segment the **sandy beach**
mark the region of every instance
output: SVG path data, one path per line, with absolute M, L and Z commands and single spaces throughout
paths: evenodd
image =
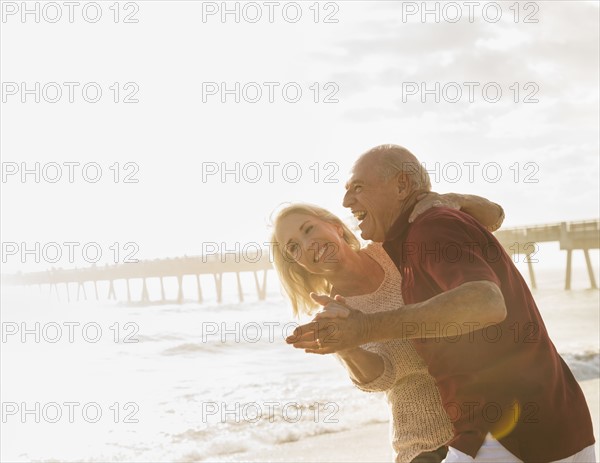
M 229 461 L 294 462 L 389 462 L 393 461 L 388 435 L 388 424 L 384 423 L 365 425 L 360 429 L 320 435 L 299 441 L 281 444 L 269 450 L 235 455 Z M 598 443 L 600 396 L 600 379 L 592 379 L 580 382 L 592 415 L 596 440 L 596 460 L 600 461 L 599 447 Z

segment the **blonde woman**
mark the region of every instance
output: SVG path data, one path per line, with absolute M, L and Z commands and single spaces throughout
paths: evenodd
M 380 243 L 372 243 L 363 248 L 352 232 L 338 217 L 326 210 L 309 204 L 294 204 L 279 211 L 274 221 L 274 263 L 284 289 L 289 298 L 295 315 L 313 313 L 318 304 L 310 298 L 310 293 L 342 295 L 349 306 L 365 312 L 394 310 L 402 300 L 400 274 Z M 336 354 L 348 371 L 350 378 L 359 389 L 369 392 L 385 391 L 391 411 L 391 437 L 396 462 L 439 463 L 445 457 L 447 449 L 445 445 L 453 436 L 451 423 L 442 405 L 438 390 L 424 363 L 410 342 L 405 340 L 393 340 L 385 342 L 370 343 Z M 492 230 L 498 228 L 503 219 L 502 207 L 476 196 L 428 193 L 415 208 L 412 218 L 429 207 L 442 205 L 464 210 Z

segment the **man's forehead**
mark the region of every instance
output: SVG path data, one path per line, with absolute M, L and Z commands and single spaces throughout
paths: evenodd
M 351 172 L 351 176 L 346 183 L 345 188 L 348 189 L 355 184 L 361 183 L 361 184 L 373 182 L 373 178 L 375 174 L 374 169 L 367 165 L 363 162 L 364 163 L 359 163 L 354 166 Z

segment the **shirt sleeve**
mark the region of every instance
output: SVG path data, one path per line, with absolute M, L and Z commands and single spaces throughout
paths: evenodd
M 408 260 L 415 271 L 422 272 L 444 292 L 455 288 L 467 282 L 484 280 L 493 282 L 501 287 L 500 280 L 491 265 L 502 259 L 504 251 L 494 237 L 477 224 L 474 219 L 467 217 L 462 213 L 445 208 L 437 208 L 429 214 L 423 214 L 422 220 L 415 222 L 407 237 L 405 245 L 405 250 Z

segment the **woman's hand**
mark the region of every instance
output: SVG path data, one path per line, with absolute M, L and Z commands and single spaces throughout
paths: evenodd
M 327 302 L 327 305 L 323 307 L 320 311 L 315 314 L 313 321 L 325 319 L 338 318 L 349 318 L 350 310 L 346 303 L 345 298 L 337 294 L 333 300 L 338 304 L 333 304 L 330 299 L 328 300 L 323 300 L 321 296 L 311 293 L 311 297 L 318 303 Z
M 333 300 L 342 305 L 337 305 L 329 304 L 315 314 L 313 321 L 337 318 L 346 319 L 350 314 L 350 310 L 347 305 L 345 298 L 340 295 L 336 295 Z M 360 350 L 360 346 L 339 351 L 335 353 L 344 359 L 349 359 Z M 319 353 L 307 349 L 306 352 L 311 353 Z M 313 299 L 317 298 L 320 296 L 314 295 Z
M 367 315 L 362 312 L 347 306 L 343 298 L 337 295 L 335 300 L 327 296 L 311 293 L 311 297 L 318 303 L 324 306 L 323 310 L 318 313 L 312 321 L 295 329 L 293 334 L 287 338 L 286 342 L 297 348 L 304 348 L 306 352 L 319 354 L 340 353 L 346 355 L 359 346 L 367 341 L 368 328 Z
M 418 202 L 416 204 L 408 220 L 411 224 L 416 218 L 418 216 L 427 210 L 433 207 L 446 207 L 458 210 L 461 210 L 460 196 L 452 193 L 444 194 L 439 194 L 435 192 L 429 192 L 427 193 L 423 193 L 417 197 Z
M 334 352 L 347 369 L 352 380 L 360 384 L 365 384 L 369 383 L 382 375 L 385 369 L 383 358 L 378 354 L 364 350 L 358 346 L 364 342 L 356 342 L 364 330 L 349 327 L 367 315 L 362 312 L 349 307 L 343 297 L 338 295 L 333 298 L 323 295 L 311 294 L 311 299 L 323 306 L 310 323 L 296 329 L 293 336 L 287 339 L 287 343 L 293 343 L 294 347 L 304 348 L 305 352 L 323 355 Z M 359 326 L 365 322 L 358 322 Z
M 472 216 L 483 225 L 491 232 L 493 232 L 500 228 L 505 218 L 504 212 L 501 206 L 477 195 L 470 195 L 454 193 L 440 194 L 433 192 L 428 192 L 417 196 L 417 202 L 408 220 L 410 224 L 421 214 L 432 207 L 446 207 L 462 211 Z

